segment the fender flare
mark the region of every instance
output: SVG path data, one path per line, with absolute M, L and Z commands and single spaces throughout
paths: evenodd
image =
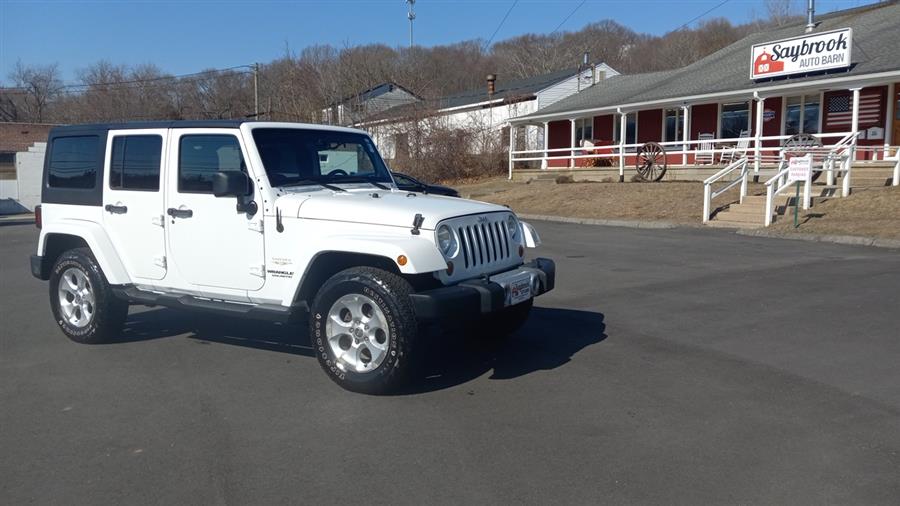
M 329 236 L 323 237 L 316 242 L 321 246 L 320 251 L 316 256 L 328 252 L 360 253 L 377 256 L 384 257 L 395 263 L 402 274 L 413 274 L 426 273 L 447 269 L 447 262 L 439 252 L 435 244 L 423 238 L 414 236 L 406 237 L 401 237 L 385 235 L 355 235 L 353 236 Z M 402 255 L 407 258 L 407 263 L 400 266 L 396 259 Z
M 132 282 L 112 243 L 103 229 L 99 224 L 87 221 L 77 220 L 60 220 L 49 224 L 45 224 L 39 239 L 37 254 L 43 256 L 46 250 L 47 237 L 54 235 L 67 235 L 81 238 L 86 242 L 107 279 L 108 283 L 112 285 L 127 284 Z
M 316 238 L 317 252 L 307 259 L 303 272 L 297 273 L 288 293 L 284 293 L 283 303 L 289 304 L 300 297 L 304 284 L 315 277 L 311 270 L 321 256 L 334 253 L 343 254 L 365 255 L 382 258 L 391 263 L 402 274 L 422 274 L 447 269 L 447 263 L 434 244 L 426 239 L 414 236 L 408 237 L 393 235 L 333 235 Z M 407 260 L 405 265 L 400 265 L 397 261 L 402 254 Z

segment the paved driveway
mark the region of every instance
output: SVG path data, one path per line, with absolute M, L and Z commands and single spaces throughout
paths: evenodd
M 428 503 L 897 504 L 900 490 L 900 259 L 897 251 L 745 237 L 719 231 L 686 229 L 656 231 L 537 223 L 546 244 L 539 253 L 558 259 L 558 290 L 541 299 L 526 327 L 500 351 L 448 335 L 431 337 L 425 377 L 412 392 L 392 397 L 367 397 L 344 392 L 326 378 L 311 355 L 303 328 L 193 316 L 166 309 L 134 310 L 120 343 L 94 346 L 77 345 L 63 338 L 49 315 L 46 284 L 30 277 L 26 258 L 37 238 L 33 226 L 0 226 L 0 503 L 52 503 L 263 504 L 313 502 Z

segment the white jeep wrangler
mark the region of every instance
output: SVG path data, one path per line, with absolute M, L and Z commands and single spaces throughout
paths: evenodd
M 158 305 L 280 321 L 308 316 L 311 343 L 322 367 L 335 382 L 350 390 L 374 393 L 390 391 L 407 377 L 421 322 L 481 319 L 495 334 L 510 334 L 526 320 L 533 298 L 554 288 L 554 262 L 540 258 L 524 263 L 525 248 L 540 244 L 536 232 L 505 207 L 468 200 L 399 191 L 368 134 L 358 130 L 301 124 L 230 121 L 180 121 L 55 127 L 49 135 L 40 207 L 36 214 L 41 237 L 31 263 L 33 275 L 48 282 L 52 312 L 64 334 L 79 343 L 98 343 L 118 336 L 130 304 Z

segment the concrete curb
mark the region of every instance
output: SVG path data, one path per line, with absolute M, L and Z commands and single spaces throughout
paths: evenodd
M 690 225 L 659 221 L 616 220 L 604 219 L 596 219 L 569 217 L 546 215 L 522 214 L 516 214 L 521 218 L 528 220 L 532 220 L 579 224 L 590 225 L 612 226 L 617 227 L 651 229 L 670 229 L 682 227 L 690 227 Z
M 895 249 L 900 249 L 900 240 L 857 236 L 813 234 L 781 234 L 758 229 L 752 229 L 748 230 L 742 229 L 736 231 L 737 234 L 746 236 L 808 241 L 813 242 L 824 242 L 847 245 L 866 246 Z
M 745 236 L 807 241 L 812 242 L 824 242 L 847 245 L 866 246 L 894 249 L 900 249 L 900 240 L 857 236 L 828 235 L 818 234 L 781 234 L 760 229 L 733 229 L 736 234 Z M 659 221 L 614 220 L 581 218 L 546 215 L 517 214 L 520 218 L 531 220 L 578 224 L 647 229 L 704 228 L 700 225 L 683 224 Z

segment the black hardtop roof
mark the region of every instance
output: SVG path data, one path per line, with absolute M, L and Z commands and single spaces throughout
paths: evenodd
M 51 134 L 60 133 L 71 133 L 83 131 L 93 131 L 164 128 L 238 128 L 244 123 L 249 122 L 254 120 L 169 120 L 165 121 L 142 121 L 126 122 L 79 124 L 56 126 L 51 130 Z

